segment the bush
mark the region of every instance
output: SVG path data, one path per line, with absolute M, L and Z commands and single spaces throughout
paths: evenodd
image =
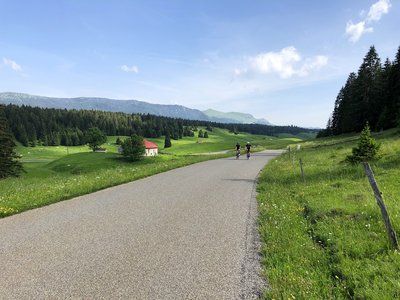
M 145 148 L 144 144 L 143 137 L 136 135 L 132 135 L 132 136 L 126 139 L 121 143 L 122 153 L 122 154 L 127 160 L 132 161 L 137 161 L 143 158 L 143 156 L 145 152 Z

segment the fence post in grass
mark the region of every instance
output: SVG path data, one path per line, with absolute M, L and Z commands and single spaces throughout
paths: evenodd
M 293 155 L 292 160 L 293 158 L 292 162 L 293 166 L 295 163 L 295 159 L 297 150 L 296 152 L 295 148 L 293 151 Z
M 291 154 L 291 148 L 289 145 L 288 149 L 288 153 L 289 157 L 290 160 Z
M 368 178 L 370 184 L 373 190 L 377 203 L 380 208 L 381 212 L 386 228 L 387 233 L 392 247 L 394 249 L 398 249 L 398 243 L 396 233 L 393 228 L 385 205 L 383 199 L 382 195 L 379 189 L 372 170 L 369 164 L 370 163 L 364 162 L 363 164 L 365 172 Z
M 303 181 L 305 181 L 305 179 L 303 167 L 303 163 L 301 157 L 299 160 L 301 172 Z

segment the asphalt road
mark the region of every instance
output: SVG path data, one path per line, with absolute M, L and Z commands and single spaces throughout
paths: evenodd
M 265 283 L 259 278 L 258 239 L 255 219 L 257 213 L 255 195 L 256 176 L 264 165 L 280 152 L 264 152 L 253 155 L 250 160 L 229 158 L 209 161 L 177 169 L 140 180 L 16 215 L 0 220 L 0 299 L 83 299 L 256 299 Z

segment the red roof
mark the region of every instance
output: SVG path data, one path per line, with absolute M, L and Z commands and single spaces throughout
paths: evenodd
M 144 144 L 146 149 L 156 149 L 159 147 L 156 144 L 145 139 L 144 140 Z

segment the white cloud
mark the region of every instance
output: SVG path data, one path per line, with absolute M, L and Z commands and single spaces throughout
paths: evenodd
M 8 66 L 13 70 L 19 72 L 17 71 L 22 71 L 22 67 L 15 62 L 15 61 L 5 58 L 3 58 L 3 63 Z
M 365 21 L 362 21 L 353 25 L 352 21 L 349 21 L 346 25 L 346 33 L 349 37 L 349 40 L 354 43 L 358 41 L 361 37 L 363 34 L 373 32 L 373 28 L 371 27 L 366 27 Z
M 247 69 L 243 69 L 235 68 L 234 70 L 234 74 L 235 76 L 239 76 L 243 74 L 247 73 Z
M 317 71 L 328 63 L 328 57 L 320 55 L 313 58 L 307 58 L 304 60 L 298 52 L 295 47 L 291 46 L 283 48 L 280 52 L 266 52 L 250 58 L 248 60 L 250 71 L 261 74 L 278 74 L 281 78 L 286 79 L 296 75 L 302 77 L 307 76 L 314 71 Z M 248 69 L 239 69 L 237 67 L 234 71 L 235 76 L 239 76 L 248 72 Z
M 317 57 L 311 59 L 307 59 L 306 62 L 305 62 L 297 73 L 300 76 L 308 76 L 311 72 L 316 71 L 320 69 L 324 66 L 328 64 L 328 57 L 320 55 L 321 56 L 315 56 Z
M 373 4 L 370 8 L 367 16 L 361 21 L 355 24 L 351 21 L 347 22 L 346 27 L 346 34 L 349 38 L 350 41 L 354 43 L 358 41 L 365 33 L 373 32 L 373 27 L 366 27 L 366 24 L 369 24 L 374 21 L 376 22 L 380 20 L 384 14 L 388 13 L 391 6 L 390 0 L 380 0 Z M 362 10 L 359 16 L 364 16 L 366 11 Z
M 301 60 L 301 56 L 298 54 L 297 50 L 293 47 L 287 47 L 278 52 L 269 52 L 262 54 L 257 55 L 256 57 L 250 58 L 252 68 L 257 71 L 261 73 L 278 73 L 281 78 L 288 78 L 296 73 L 293 67 L 293 63 L 295 63 Z
M 366 21 L 368 22 L 375 21 L 379 21 L 383 15 L 388 13 L 391 6 L 390 0 L 379 0 L 379 1 L 373 4 L 370 8 Z
M 127 72 L 132 72 L 137 73 L 139 72 L 139 68 L 137 66 L 133 65 L 130 67 L 126 65 L 122 65 L 121 68 L 122 71 Z

